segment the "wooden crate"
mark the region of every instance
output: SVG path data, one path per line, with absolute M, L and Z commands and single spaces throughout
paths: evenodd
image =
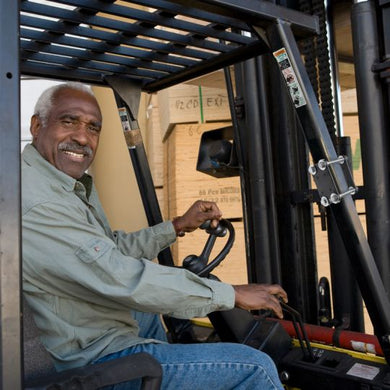
M 225 259 L 212 273 L 222 281 L 231 284 L 245 284 L 248 282 L 245 249 L 245 242 L 243 222 L 233 222 L 235 233 L 235 241 L 231 250 Z M 178 238 L 176 242 L 172 247 L 172 252 L 175 264 L 180 266 L 186 256 L 193 254 L 199 256 L 203 249 L 209 235 L 204 230 L 198 229 L 191 233 L 187 233 L 184 237 Z M 222 249 L 227 241 L 227 237 L 223 238 L 217 238 L 210 259 L 214 259 Z
M 354 114 L 356 115 L 358 111 L 357 105 L 356 88 L 350 88 L 352 89 L 348 89 L 341 92 L 341 100 L 343 115 L 350 114 Z
M 170 132 L 176 124 L 195 123 L 202 123 L 214 121 L 231 120 L 229 104 L 226 89 L 200 86 L 196 85 L 181 84 L 163 90 L 158 93 L 158 103 L 160 111 L 160 122 L 163 140 L 167 138 Z
M 241 197 L 240 181 L 239 177 L 218 178 L 196 171 L 196 167 L 200 138 L 204 131 L 213 130 L 227 125 L 230 123 L 223 122 L 218 123 L 183 125 L 176 125 L 168 138 L 164 144 L 165 163 L 164 184 L 164 196 L 166 204 L 166 208 L 169 218 L 181 215 L 198 199 L 217 202 L 225 218 L 242 218 L 243 215 Z
M 357 115 L 347 115 L 343 117 L 344 135 L 351 138 L 352 158 L 352 163 L 353 169 L 352 171 L 355 184 L 359 186 L 363 186 L 363 177 L 361 157 L 360 142 L 360 137 L 358 117 Z
M 149 97 L 146 112 L 146 140 L 145 145 L 149 164 L 153 180 L 155 187 L 161 188 L 163 185 L 163 147 L 161 135 L 160 120 L 160 111 L 158 105 L 157 95 L 155 94 Z
M 166 204 L 164 200 L 164 191 L 163 187 L 155 187 L 156 194 L 160 209 L 162 216 L 164 221 L 169 219 L 167 213 L 166 208 Z

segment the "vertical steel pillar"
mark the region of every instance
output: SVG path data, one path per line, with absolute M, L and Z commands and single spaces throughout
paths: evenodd
M 274 158 L 276 196 L 278 215 L 279 237 L 281 256 L 283 287 L 288 291 L 290 304 L 300 312 L 305 322 L 317 325 L 318 317 L 317 270 L 314 242 L 314 231 L 312 206 L 310 200 L 303 202 L 294 202 L 292 194 L 308 192 L 309 188 L 309 176 L 307 171 L 304 167 L 308 165 L 308 152 L 296 113 L 287 93 L 283 88 L 283 82 L 279 70 L 276 65 L 271 67 L 270 79 L 272 84 L 268 98 L 272 100 L 272 146 Z
M 389 136 L 390 121 L 389 116 L 389 109 L 385 103 L 385 87 L 378 74 L 372 72 L 373 65 L 381 61 L 378 32 L 379 22 L 376 15 L 376 5 L 373 0 L 354 3 L 352 10 L 352 29 L 355 63 L 355 71 L 360 132 L 363 174 L 364 180 L 366 213 L 367 219 L 367 234 L 369 243 L 388 295 L 390 297 L 390 261 L 389 257 L 390 249 L 390 187 L 389 162 L 390 155 Z
M 224 68 L 224 74 L 228 97 L 229 104 L 234 132 L 234 143 L 238 161 L 242 202 L 242 209 L 244 217 L 248 215 L 248 200 L 246 196 L 247 192 L 246 187 L 246 172 L 244 168 L 245 152 L 242 146 L 242 138 L 239 127 L 238 120 L 239 113 L 236 109 L 236 104 L 233 83 L 230 68 Z M 251 267 L 250 263 L 251 255 L 250 231 L 248 217 L 243 219 L 245 243 L 245 249 L 247 268 L 247 274 L 250 275 Z
M 21 336 L 21 299 L 21 238 L 20 215 L 20 98 L 19 71 L 19 1 L 11 0 L 1 0 L 0 5 L 0 105 L 0 133 L 1 137 L 0 148 L 0 266 L 1 272 L 0 291 L 0 389 L 22 389 L 22 359 Z
M 265 97 L 264 73 L 262 67 L 263 58 L 255 58 L 238 65 L 235 67 L 237 98 L 242 99 L 243 115 L 238 118 L 238 122 L 240 141 L 245 151 L 243 165 L 245 185 L 246 189 L 245 200 L 247 207 L 246 217 L 248 222 L 249 236 L 250 260 L 248 265 L 249 281 L 264 283 L 280 283 L 280 263 L 276 230 L 272 225 L 276 222 L 276 218 L 271 218 L 270 214 L 274 208 L 275 199 L 271 196 L 273 184 L 271 179 L 273 175 L 272 161 L 269 157 L 271 153 L 266 134 L 269 130 L 268 108 Z

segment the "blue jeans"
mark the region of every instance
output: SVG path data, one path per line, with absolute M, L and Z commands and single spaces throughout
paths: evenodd
M 170 344 L 166 343 L 158 344 L 140 344 L 103 357 L 94 363 L 98 363 L 141 352 L 147 352 L 156 358 L 162 365 L 163 375 L 161 390 L 227 390 L 231 389 L 242 390 L 252 390 L 256 389 L 267 390 L 278 390 L 283 388 L 279 380 L 277 371 L 273 362 L 269 356 L 255 349 L 241 344 L 225 343 L 179 344 Z M 141 331 L 140 336 L 164 340 L 165 333 L 157 316 L 140 313 L 132 313 L 139 322 Z M 140 380 L 137 380 L 109 387 L 113 390 L 135 390 L 140 388 Z

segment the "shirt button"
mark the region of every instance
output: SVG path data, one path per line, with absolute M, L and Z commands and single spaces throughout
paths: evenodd
M 99 246 L 95 246 L 94 249 L 97 253 L 98 252 L 100 251 L 100 247 Z

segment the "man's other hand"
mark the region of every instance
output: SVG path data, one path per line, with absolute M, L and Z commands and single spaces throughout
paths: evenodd
M 239 285 L 233 286 L 235 293 L 235 306 L 247 310 L 259 310 L 264 309 L 272 310 L 279 318 L 283 318 L 282 308 L 279 301 L 281 298 L 286 304 L 288 299 L 287 294 L 283 288 L 276 284 L 249 284 L 247 285 Z

